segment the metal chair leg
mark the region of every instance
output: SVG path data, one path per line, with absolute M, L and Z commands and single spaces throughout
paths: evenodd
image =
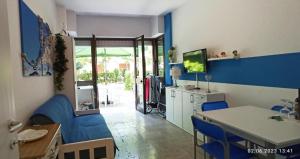
M 204 135 L 203 136 L 203 142 L 206 143 L 206 139 Z M 204 159 L 206 159 L 206 152 L 204 150 Z
M 197 130 L 194 129 L 194 159 L 196 159 L 196 153 L 197 139 Z

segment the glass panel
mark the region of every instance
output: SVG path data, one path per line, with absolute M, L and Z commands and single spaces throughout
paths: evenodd
M 143 58 L 143 38 L 142 38 L 137 41 L 136 56 L 136 99 L 137 109 L 142 112 L 144 113 L 145 112 L 144 105 L 144 81 L 143 83 L 144 77 L 145 75 L 143 71 L 144 71 L 143 66 L 144 59 Z
M 75 58 L 76 76 L 76 81 L 91 81 L 92 79 L 92 65 L 91 50 L 91 46 L 75 46 Z
M 137 91 L 137 103 L 138 109 L 143 111 L 144 109 L 144 101 L 143 78 L 143 62 L 142 47 L 142 42 L 140 39 L 138 42 L 138 45 L 136 53 L 136 59 L 137 75 L 136 79 Z
M 157 42 L 157 46 L 158 62 L 158 74 L 160 77 L 164 77 L 164 57 L 163 38 L 159 38 Z
M 76 42 L 75 51 L 75 63 L 76 71 L 75 69 L 76 78 L 75 76 L 77 90 L 76 93 L 77 99 L 77 103 L 76 110 L 84 110 L 95 109 L 94 91 L 92 79 L 92 64 L 91 49 L 90 42 L 86 42 L 82 43 Z
M 151 42 L 145 42 L 145 54 L 146 70 L 146 76 L 149 75 L 154 75 L 153 70 L 153 47 Z

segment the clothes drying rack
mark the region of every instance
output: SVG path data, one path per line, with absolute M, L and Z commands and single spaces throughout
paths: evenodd
M 164 118 L 165 118 L 165 110 L 162 108 L 166 106 L 161 99 L 163 90 L 165 89 L 162 83 L 162 78 L 158 76 L 153 76 L 149 75 L 148 77 L 147 75 L 147 79 L 151 81 L 151 80 L 155 79 L 154 85 L 153 83 L 151 86 L 151 90 L 150 88 L 146 89 L 148 91 L 148 96 L 146 99 L 146 107 L 147 105 L 146 111 L 147 113 L 151 113 L 153 110 L 157 110 L 155 111 L 159 113 L 158 114 Z M 149 94 L 153 92 L 150 91 L 154 91 L 154 95 L 155 100 L 153 100 L 153 96 L 149 97 L 150 96 Z M 149 84 L 148 87 L 150 87 Z

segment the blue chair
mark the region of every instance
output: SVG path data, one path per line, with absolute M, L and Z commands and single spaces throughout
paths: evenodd
M 216 102 L 206 102 L 201 105 L 201 110 L 204 111 L 209 111 L 223 109 L 229 108 L 229 107 L 226 101 L 220 101 Z M 243 141 L 244 139 L 238 136 L 234 135 L 230 133 L 228 133 L 227 138 L 228 136 L 227 140 L 230 142 L 236 142 Z M 205 139 L 204 140 L 205 142 Z
M 201 105 L 201 110 L 204 111 L 209 111 L 213 110 L 224 109 L 229 108 L 229 107 L 226 101 L 219 101 L 217 102 L 206 102 Z
M 213 140 L 210 142 L 199 145 L 197 141 L 197 138 L 194 138 L 194 158 L 196 158 L 196 146 L 200 147 L 207 153 L 211 156 L 217 159 L 224 159 L 226 155 L 228 157 L 226 158 L 235 159 L 246 159 L 252 157 L 252 155 L 248 153 L 245 149 L 239 147 L 228 142 L 227 137 L 227 133 L 220 127 L 216 125 L 203 120 L 194 116 L 191 117 L 194 129 L 194 136 L 197 136 L 197 132 L 201 133 L 205 136 L 209 137 Z
M 284 106 L 280 105 L 275 105 L 271 107 L 271 110 L 275 111 L 280 112 L 280 110 L 284 108 Z M 289 108 L 287 108 L 291 111 L 293 109 Z M 285 113 L 287 114 L 289 112 L 284 111 L 286 112 L 282 112 Z

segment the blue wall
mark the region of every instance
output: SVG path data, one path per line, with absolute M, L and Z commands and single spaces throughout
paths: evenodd
M 168 51 L 172 46 L 172 15 L 173 14 L 169 13 L 164 16 L 164 44 L 165 62 L 165 82 L 166 86 L 168 86 L 172 85 L 172 80 L 170 76 L 170 68 L 168 56 Z
M 247 85 L 264 86 L 274 87 L 289 88 L 300 88 L 300 52 L 295 53 L 290 53 L 274 55 L 254 57 L 244 58 L 237 60 L 232 59 L 215 61 L 208 61 L 208 72 L 212 77 L 213 82 Z M 182 80 L 195 80 L 195 74 L 189 74 L 185 72 L 182 63 L 178 65 L 183 71 L 183 75 L 179 78 Z M 205 81 L 204 74 L 198 74 L 198 76 L 201 81 Z

